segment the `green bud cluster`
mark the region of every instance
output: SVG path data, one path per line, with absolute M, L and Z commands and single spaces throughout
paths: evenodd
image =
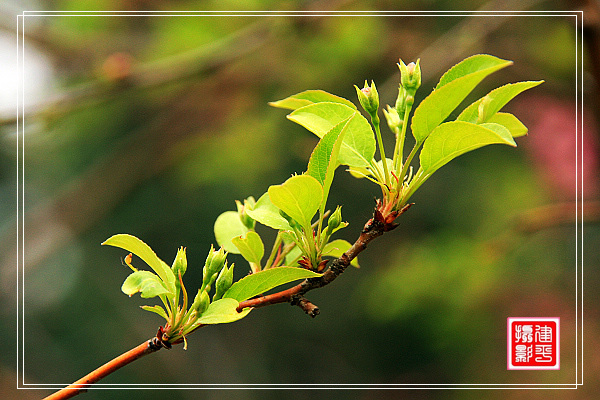
M 414 103 L 414 97 L 417 90 L 421 85 L 421 78 L 420 59 L 418 59 L 416 63 L 412 62 L 407 65 L 401 60 L 398 64 L 401 74 L 401 82 L 399 86 L 399 91 L 395 106 L 401 120 L 403 120 L 407 109 L 410 110 Z
M 223 268 L 225 266 L 227 254 L 222 246 L 218 251 L 214 250 L 213 246 L 211 244 L 211 249 L 207 257 L 203 271 L 203 280 L 202 289 L 206 288 L 210 288 L 216 279 L 219 273 Z

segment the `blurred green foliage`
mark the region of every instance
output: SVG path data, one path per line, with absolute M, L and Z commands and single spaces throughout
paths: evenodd
M 399 76 L 395 62 L 421 57 L 424 94 L 434 86 L 441 72 L 469 54 L 487 53 L 515 61 L 515 65 L 484 82 L 471 101 L 502 83 L 544 78 L 543 96 L 563 99 L 570 110 L 575 102 L 575 44 L 573 20 L 556 16 L 298 16 L 33 17 L 27 44 L 46 55 L 55 69 L 54 89 L 64 100 L 25 109 L 25 228 L 25 381 L 35 383 L 68 383 L 155 334 L 160 319 L 135 307 L 145 300 L 125 298 L 119 288 L 129 269 L 121 265 L 122 252 L 99 246 L 111 234 L 130 233 L 144 239 L 162 259 L 171 260 L 179 246 L 186 246 L 189 265 L 185 283 L 202 282 L 201 265 L 213 239 L 212 226 L 217 216 L 251 194 L 257 196 L 304 168 L 317 139 L 266 104 L 306 89 L 323 89 L 355 101 L 354 84 L 375 79 L 383 104 L 394 102 Z M 463 156 L 443 168 L 411 199 L 416 203 L 400 220 L 400 227 L 376 241 L 361 256 L 361 268 L 348 270 L 335 284 L 308 296 L 323 312 L 315 321 L 283 304 L 259 310 L 238 323 L 202 329 L 190 337 L 187 353 L 178 348 L 144 358 L 107 378 L 103 383 L 151 383 L 155 384 L 228 383 L 569 383 L 575 381 L 575 229 L 572 223 L 524 230 L 519 222 L 533 209 L 565 200 L 541 175 L 526 137 L 516 140 L 520 148 L 494 146 Z M 506 318 L 524 316 L 562 317 L 561 371 L 531 372 L 506 371 Z M 342 204 L 348 227 L 341 236 L 353 242 L 371 213 L 378 188 L 337 171 L 329 204 Z M 45 9 L 233 9 L 238 3 L 204 2 L 66 1 L 41 3 Z M 394 2 L 316 2 L 290 1 L 247 4 L 248 9 L 311 9 L 352 10 L 398 8 Z M 16 141 L 9 125 L 2 127 L 0 198 L 15 202 Z M 169 398 L 300 398 L 306 391 L 196 391 L 169 391 Z M 437 390 L 430 393 L 341 391 L 328 393 L 329 398 L 469 398 L 482 394 Z M 2 254 L 15 254 L 15 210 L 2 206 Z M 164 398 L 164 391 L 105 391 L 83 394 L 90 398 Z M 532 135 L 545 135 L 526 119 L 536 107 L 532 96 L 506 110 L 522 117 Z M 1 301 L 15 303 L 13 266 L 4 259 Z M 585 254 L 586 284 L 598 284 L 598 255 L 590 249 Z M 592 398 L 600 371 L 592 365 L 581 398 Z M 452 9 L 456 2 L 408 2 L 412 9 Z M 584 231 L 587 250 L 600 245 L 597 221 Z M 4 308 L 0 320 L 6 329 L 15 327 L 15 312 Z M 0 369 L 12 371 L 14 352 L 1 352 Z M 592 345 L 600 341 L 595 320 L 584 338 Z M 566 9 L 560 0 L 535 3 L 549 9 Z M 464 9 L 477 9 L 483 2 L 463 0 Z M 588 312 L 598 313 L 598 302 L 586 304 Z M 506 394 L 495 390 L 484 396 L 501 399 Z M 532 391 L 525 398 L 544 398 L 545 394 Z M 247 273 L 236 266 L 236 280 Z

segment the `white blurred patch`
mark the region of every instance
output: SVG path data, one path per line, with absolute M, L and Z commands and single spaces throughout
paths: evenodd
M 25 40 L 25 44 L 22 63 L 20 66 L 17 51 L 17 35 L 0 30 L 0 118 L 6 119 L 16 116 L 19 90 L 21 80 L 23 85 L 23 105 L 28 109 L 42 103 L 50 95 L 54 73 L 50 60 L 41 52 Z M 15 29 L 17 22 L 15 18 Z

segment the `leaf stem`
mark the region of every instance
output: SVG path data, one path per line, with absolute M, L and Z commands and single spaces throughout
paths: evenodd
M 414 157 L 419 149 L 421 147 L 422 143 L 416 142 L 408 156 L 398 177 L 401 183 L 403 182 L 406 174 Z
M 403 158 L 404 146 L 407 128 L 409 116 L 412 107 L 405 106 L 405 110 L 401 132 L 397 136 L 395 153 L 394 154 L 393 165 L 395 169 L 397 176 L 399 180 L 399 184 L 401 187 L 403 180 L 403 176 L 401 175 L 401 171 L 404 165 L 402 162 Z
M 383 167 L 384 177 L 384 181 L 389 188 L 390 184 L 390 179 L 388 170 L 386 157 L 380 130 L 380 122 L 379 118 L 376 114 L 371 116 L 371 120 L 375 131 Z
M 278 231 L 275 241 L 268 259 L 265 265 L 264 269 L 268 269 L 272 267 L 273 263 L 281 245 L 282 241 L 282 236 L 281 231 Z

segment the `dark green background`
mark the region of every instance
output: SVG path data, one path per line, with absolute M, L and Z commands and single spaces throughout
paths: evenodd
M 399 76 L 395 62 L 421 60 L 424 81 L 416 102 L 428 94 L 444 71 L 470 54 L 489 53 L 516 63 L 486 79 L 467 100 L 473 101 L 503 83 L 543 79 L 547 81 L 506 106 L 530 128 L 530 136 L 518 139 L 518 149 L 496 145 L 462 156 L 440 170 L 411 199 L 417 204 L 399 219 L 400 227 L 378 239 L 360 257 L 361 269 L 351 269 L 330 286 L 307 296 L 322 309 L 315 320 L 284 304 L 256 310 L 239 323 L 205 328 L 190 336 L 187 352 L 178 347 L 143 358 L 105 379 L 102 383 L 376 384 L 575 383 L 576 276 L 575 181 L 576 55 L 575 16 L 418 15 L 406 16 L 232 16 L 28 17 L 26 45 L 46 55 L 54 70 L 53 92 L 66 96 L 57 104 L 45 98 L 25 110 L 24 186 L 25 206 L 24 362 L 26 383 L 68 383 L 155 334 L 160 318 L 137 307 L 150 302 L 121 294 L 120 287 L 129 270 L 120 264 L 125 252 L 99 245 L 112 234 L 129 233 L 140 237 L 170 264 L 179 246 L 187 246 L 189 266 L 185 284 L 191 289 L 201 283 L 201 266 L 213 240 L 212 223 L 221 212 L 235 208 L 234 200 L 263 194 L 268 187 L 304 170 L 317 138 L 285 118 L 286 112 L 266 104 L 306 89 L 323 89 L 356 102 L 355 84 L 375 80 L 383 103 L 394 103 Z M 17 166 L 15 127 L 4 121 L 0 143 L 1 248 L 3 256 L 0 324 L 9 340 L 0 355 L 0 387 L 15 387 L 16 293 L 15 259 Z M 86 399 L 305 398 L 309 395 L 343 399 L 430 398 L 548 398 L 548 391 L 391 390 L 387 391 L 285 391 L 95 390 L 80 396 Z M 561 371 L 506 371 L 506 317 L 561 317 Z M 246 2 L 247 10 L 580 10 L 581 3 L 562 1 L 463 1 L 333 1 Z M 584 226 L 585 316 L 585 385 L 576 391 L 551 391 L 552 397 L 593 399 L 599 388 L 600 366 L 592 355 L 600 341 L 597 294 L 600 235 L 597 211 Z M 329 205 L 341 204 L 349 227 L 338 235 L 353 242 L 371 213 L 379 189 L 369 181 L 353 179 L 340 167 L 333 185 Z M 39 10 L 239 10 L 238 2 L 146 1 L 41 1 Z M 598 187 L 597 117 L 591 107 L 584 112 L 584 201 L 597 209 Z M 585 104 L 598 97 L 590 54 L 585 53 Z M 116 59 L 131 64 L 132 78 L 121 83 L 110 79 L 109 64 Z M 40 398 L 51 391 L 19 391 L 0 389 L 3 398 Z M 229 257 L 236 262 L 236 277 L 244 276 L 247 267 L 241 258 Z M 556 216 L 543 207 L 561 204 Z M 392 147 L 391 133 L 384 127 L 385 143 Z

